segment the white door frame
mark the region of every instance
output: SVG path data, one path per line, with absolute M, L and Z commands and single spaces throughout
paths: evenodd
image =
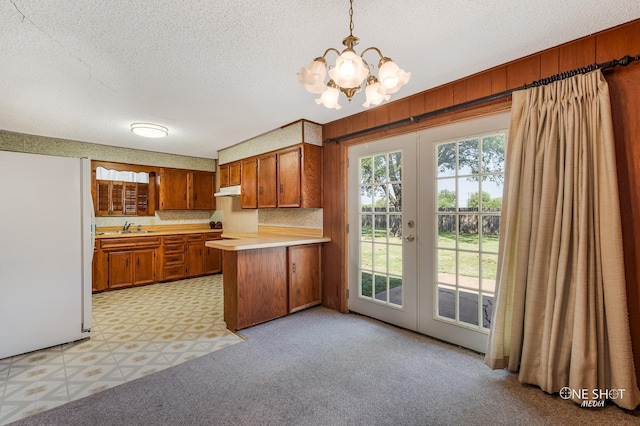
M 416 236 L 417 226 L 410 228 L 408 222 L 417 222 L 416 177 L 417 156 L 416 151 L 416 133 L 411 133 L 353 146 L 348 149 L 349 168 L 348 173 L 348 213 L 349 233 L 348 238 L 349 254 L 348 263 L 349 309 L 410 330 L 417 330 L 417 245 L 417 238 L 413 240 L 403 239 L 402 247 L 403 299 L 402 306 L 392 306 L 359 297 L 360 235 L 360 212 L 358 211 L 360 203 L 360 157 L 398 150 L 403 151 L 402 186 L 402 222 L 403 236 L 407 237 L 410 233 Z

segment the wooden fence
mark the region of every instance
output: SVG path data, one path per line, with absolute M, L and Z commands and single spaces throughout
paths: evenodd
M 482 217 L 482 233 L 485 235 L 498 235 L 500 223 L 500 209 L 485 209 L 480 216 L 477 208 L 462 208 L 458 209 L 458 215 L 455 214 L 457 209 L 438 209 L 438 228 L 440 232 L 456 232 L 456 215 L 458 218 L 458 227 L 460 233 L 471 234 L 479 234 L 479 218 Z M 368 209 L 363 209 L 363 213 L 368 212 L 373 213 L 362 215 L 361 227 L 371 227 L 375 224 L 375 228 L 380 229 L 387 228 L 387 222 L 391 235 L 397 236 L 401 236 L 402 226 L 402 214 L 393 209 L 377 208 L 372 212 L 370 208 Z

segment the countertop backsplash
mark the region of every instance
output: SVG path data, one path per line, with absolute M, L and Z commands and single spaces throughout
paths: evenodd
M 184 211 L 180 210 L 172 211 L 166 210 L 164 211 L 156 211 L 154 216 L 111 216 L 107 217 L 103 216 L 95 218 L 97 227 L 118 226 L 122 225 L 126 222 L 132 222 L 135 226 L 139 225 L 146 226 L 185 224 L 189 224 L 208 223 L 212 221 L 221 222 L 224 224 L 223 212 L 221 210 L 211 211 Z
M 323 209 L 319 208 L 314 209 L 290 208 L 280 208 L 276 209 L 258 209 L 258 225 L 263 226 L 272 226 L 287 227 L 302 228 L 319 229 L 323 229 Z

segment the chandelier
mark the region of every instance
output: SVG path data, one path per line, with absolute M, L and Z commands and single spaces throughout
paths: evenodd
M 366 87 L 365 91 L 366 99 L 362 106 L 378 105 L 382 102 L 390 99 L 390 95 L 397 92 L 404 85 L 408 82 L 411 74 L 398 67 L 390 58 L 383 56 L 379 49 L 375 47 L 366 48 L 359 57 L 353 48 L 359 43 L 359 38 L 353 35 L 353 0 L 350 0 L 349 18 L 350 22 L 350 35 L 344 38 L 342 43 L 347 47 L 341 52 L 334 48 L 327 49 L 324 54 L 311 62 L 307 67 L 303 67 L 297 74 L 299 82 L 311 93 L 321 94 L 320 98 L 315 99 L 316 103 L 338 110 L 342 107 L 337 103 L 341 91 L 351 103 L 352 97 L 361 90 L 363 84 L 366 79 Z M 378 64 L 378 78 L 372 74 L 373 66 L 368 64 L 364 59 L 364 54 L 370 51 L 375 51 L 380 57 Z M 338 54 L 335 65 L 331 66 L 328 72 L 330 79 L 325 85 L 324 81 L 327 73 L 327 67 L 326 55 L 332 51 Z

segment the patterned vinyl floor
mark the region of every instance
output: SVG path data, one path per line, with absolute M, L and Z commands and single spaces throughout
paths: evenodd
M 0 360 L 0 426 L 13 421 L 98 392 L 243 341 L 240 337 L 228 331 L 223 319 L 223 301 L 222 274 L 205 277 L 102 293 L 93 296 L 93 323 L 91 339 L 63 345 Z

